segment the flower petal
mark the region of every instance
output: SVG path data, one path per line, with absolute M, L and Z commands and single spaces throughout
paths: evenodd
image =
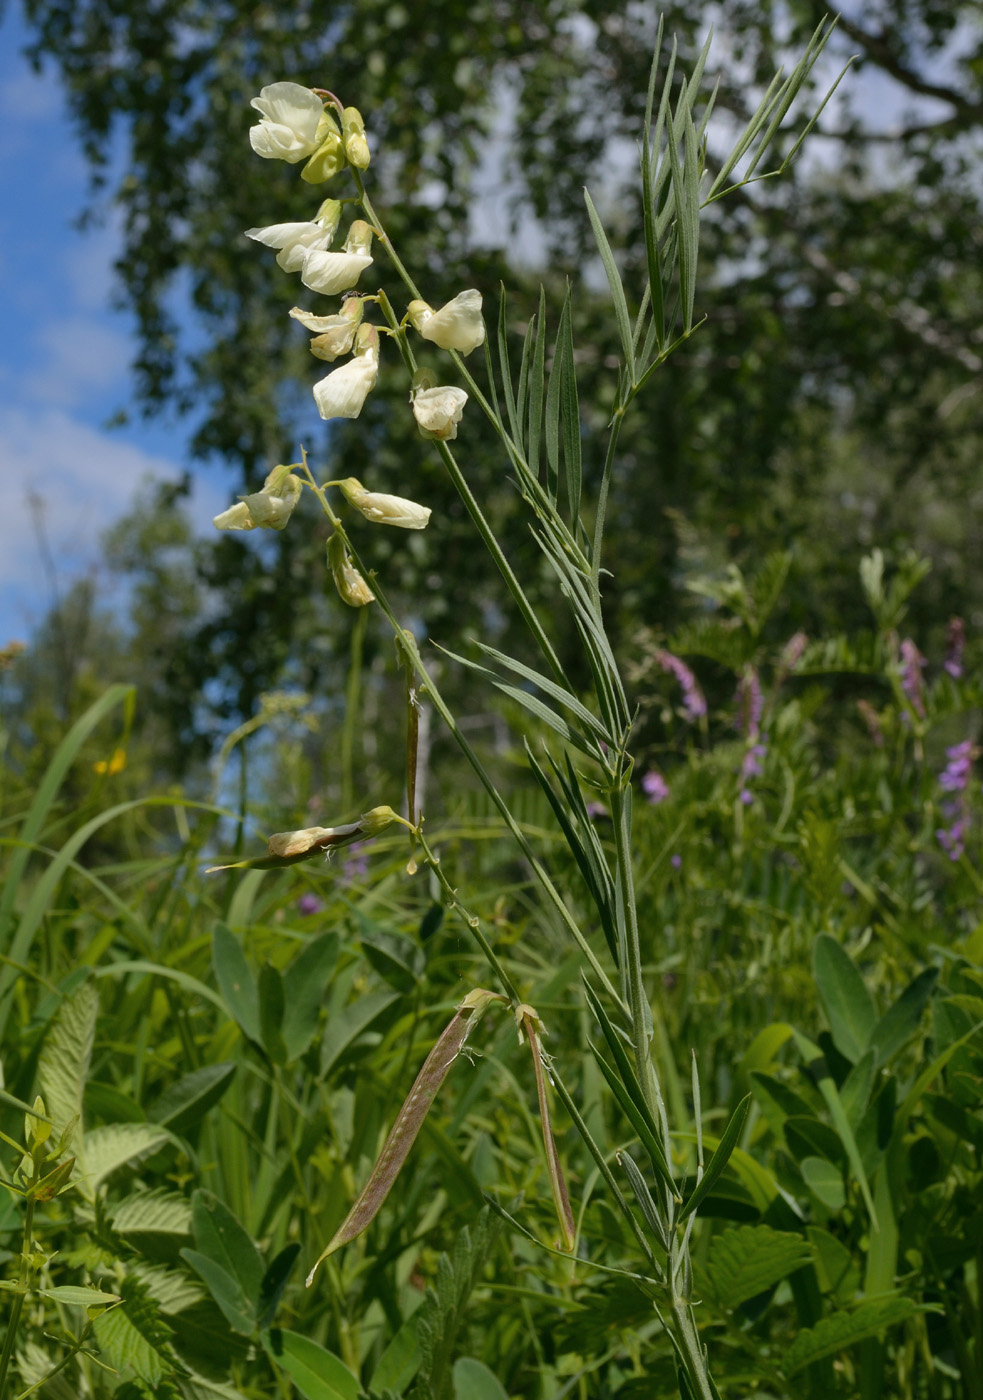
M 333 295 L 352 288 L 356 285 L 362 272 L 373 260 L 370 254 L 362 254 L 322 251 L 314 249 L 308 252 L 303 261 L 301 279 L 304 284 L 312 290 L 328 295 Z
M 329 374 L 312 388 L 320 416 L 326 420 L 334 418 L 355 418 L 359 416 L 366 397 L 375 384 L 378 376 L 378 350 L 370 349 Z

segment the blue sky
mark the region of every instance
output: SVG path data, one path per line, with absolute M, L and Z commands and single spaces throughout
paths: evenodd
M 100 533 L 127 510 L 142 479 L 179 477 L 185 460 L 189 426 L 171 421 L 143 423 L 132 410 L 131 323 L 124 311 L 111 310 L 112 264 L 121 241 L 110 210 L 102 223 L 82 233 L 72 225 L 86 201 L 86 167 L 53 78 L 35 76 L 21 53 L 26 36 L 17 10 L 10 6 L 0 30 L 0 289 L 0 533 L 0 647 L 13 638 L 27 639 L 52 602 L 28 502 L 29 492 L 42 497 L 44 522 L 62 590 L 75 578 L 98 567 Z M 191 509 L 204 528 L 227 501 L 220 470 L 201 476 L 199 467 Z M 118 410 L 130 410 L 130 426 L 112 430 L 104 425 Z

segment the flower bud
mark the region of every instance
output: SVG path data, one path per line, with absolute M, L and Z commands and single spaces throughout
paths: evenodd
M 30 1151 L 46 1142 L 50 1136 L 53 1127 L 52 1123 L 43 1121 L 47 1116 L 47 1112 L 43 1098 L 39 1094 L 35 1099 L 32 1107 L 34 1112 L 25 1115 L 25 1140 Z
M 263 158 L 278 158 L 293 164 L 313 154 L 317 149 L 321 139 L 319 132 L 325 114 L 322 101 L 309 89 L 290 82 L 280 82 L 264 87 L 258 97 L 251 99 L 250 105 L 261 113 L 262 120 L 250 129 L 250 142 L 254 151 Z
M 302 494 L 303 482 L 293 474 L 296 464 L 276 466 L 268 476 L 261 491 L 240 497 L 238 503 L 214 518 L 212 523 L 220 530 L 250 530 L 257 528 L 284 529 Z
M 370 521 L 408 529 L 424 529 L 429 522 L 431 510 L 407 499 L 392 495 L 367 491 L 357 479 L 352 477 L 343 480 L 338 483 L 347 500 Z
M 358 417 L 368 394 L 377 382 L 379 357 L 377 329 L 370 325 L 360 325 L 356 334 L 355 354 L 351 361 L 330 373 L 312 388 L 321 419 Z
M 311 184 L 323 183 L 344 169 L 346 163 L 344 145 L 335 120 L 328 112 L 323 110 L 317 133 L 317 147 L 301 171 L 301 178 Z
M 457 426 L 460 422 L 468 396 L 463 390 L 452 386 L 438 386 L 419 390 L 411 396 L 413 413 L 422 435 L 427 439 L 452 440 L 457 438 Z
M 289 315 L 309 329 L 318 333 L 310 342 L 311 353 L 329 362 L 351 351 L 357 328 L 362 318 L 364 303 L 360 297 L 350 297 L 342 303 L 341 312 L 330 316 L 317 316 L 296 307 L 290 310 Z
M 335 585 L 342 600 L 351 607 L 361 607 L 375 600 L 375 596 L 353 563 L 341 536 L 336 533 L 329 538 L 327 546 L 327 560 Z
M 345 153 L 350 164 L 359 169 L 366 169 L 370 162 L 370 153 L 365 134 L 364 122 L 358 110 L 353 107 L 345 107 L 342 116 L 342 124 Z
M 426 303 L 417 299 L 410 303 L 407 314 L 411 323 L 421 336 L 444 349 L 455 350 L 462 354 L 468 354 L 484 342 L 485 330 L 481 313 L 482 295 L 475 289 L 469 289 L 460 293 L 436 312 Z

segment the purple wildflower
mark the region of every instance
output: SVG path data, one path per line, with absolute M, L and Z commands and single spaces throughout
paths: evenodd
M 682 865 L 682 858 L 680 853 L 676 852 L 671 855 L 670 862 L 674 869 L 679 870 Z
M 798 630 L 788 641 L 782 649 L 780 660 L 782 669 L 786 671 L 792 671 L 798 663 L 802 656 L 808 643 L 808 638 L 805 632 Z
M 740 772 L 740 780 L 743 785 L 739 795 L 739 799 L 743 805 L 750 806 L 754 799 L 752 791 L 748 785 L 752 779 L 763 775 L 763 760 L 767 753 L 767 745 L 763 743 L 754 743 L 747 749 L 742 760 Z
M 362 880 L 368 875 L 368 842 L 356 841 L 351 844 L 345 853 L 345 862 L 342 877 L 343 883 L 348 884 Z
M 646 772 L 642 779 L 642 788 L 649 803 L 653 805 L 658 805 L 670 796 L 670 788 L 664 777 L 657 770 L 653 769 Z
M 962 793 L 967 786 L 975 753 L 975 747 L 972 740 L 968 739 L 947 749 L 946 754 L 949 762 L 939 778 L 939 785 L 945 792 Z
M 314 893 L 305 893 L 298 898 L 297 905 L 297 911 L 302 915 L 307 916 L 319 913 L 324 907 L 322 902 Z
M 589 801 L 586 805 L 586 809 L 588 817 L 593 820 L 609 817 L 609 813 L 607 807 L 601 801 Z
M 947 630 L 947 646 L 944 669 L 953 679 L 960 679 L 963 674 L 963 654 L 965 643 L 965 625 L 962 619 L 954 616 L 949 622 Z
M 665 650 L 659 650 L 656 654 L 656 660 L 661 669 L 675 678 L 681 687 L 683 694 L 683 708 L 688 722 L 694 722 L 704 717 L 708 711 L 705 699 L 692 671 L 680 658 Z
M 969 819 L 966 794 L 973 764 L 978 752 L 972 740 L 968 739 L 946 749 L 947 765 L 939 777 L 939 786 L 943 792 L 951 795 L 940 807 L 942 815 L 951 825 L 937 829 L 935 836 L 951 861 L 958 861 L 965 848 L 965 834 Z
M 949 828 L 939 828 L 936 832 L 937 839 L 951 861 L 958 861 L 964 852 L 965 818 L 961 817 Z
M 900 644 L 901 669 L 901 688 L 916 714 L 924 719 L 925 713 L 922 671 L 926 664 L 925 658 L 911 639 L 906 637 Z
M 764 704 L 763 696 L 756 668 L 749 666 L 744 669 L 739 682 L 737 696 L 738 708 L 737 727 L 744 737 L 752 739 L 758 737 Z

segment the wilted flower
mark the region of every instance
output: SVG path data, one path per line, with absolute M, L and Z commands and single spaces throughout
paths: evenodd
M 345 154 L 349 163 L 359 169 L 366 169 L 370 162 L 370 153 L 365 134 L 364 122 L 358 110 L 353 107 L 346 107 L 342 114 L 342 132 Z
M 465 391 L 453 386 L 437 386 L 419 391 L 412 396 L 412 411 L 422 434 L 427 439 L 452 440 L 457 437 L 457 426 L 460 422 L 468 396 Z
M 240 497 L 238 503 L 215 517 L 213 523 L 217 529 L 247 531 L 257 528 L 284 529 L 302 494 L 303 485 L 300 479 L 293 475 L 296 464 L 279 465 L 268 475 L 260 492 Z
M 338 483 L 347 500 L 371 522 L 386 524 L 407 529 L 424 529 L 430 520 L 431 510 L 405 498 L 366 490 L 358 479 L 351 477 L 343 480 Z
M 707 708 L 705 699 L 692 671 L 680 658 L 665 650 L 658 650 L 655 660 L 662 670 L 674 676 L 683 691 L 683 707 L 686 718 L 693 723 L 707 714 Z
M 320 416 L 326 420 L 337 418 L 355 418 L 359 416 L 366 397 L 377 381 L 379 365 L 378 332 L 373 325 L 360 325 L 357 331 L 355 353 L 352 360 L 329 374 L 312 388 Z
M 657 805 L 666 800 L 670 795 L 670 788 L 662 774 L 654 769 L 646 772 L 642 779 L 642 788 L 649 803 L 653 805 Z
M 352 296 L 343 302 L 341 312 L 330 316 L 317 316 L 295 306 L 288 314 L 307 328 L 316 332 L 310 343 L 311 352 L 317 357 L 330 362 L 351 351 L 357 328 L 361 321 L 364 303 L 360 297 Z
M 965 643 L 965 625 L 962 619 L 958 617 L 953 617 L 948 624 L 947 633 L 947 646 L 944 669 L 953 679 L 960 679 L 963 674 L 963 654 Z
M 329 539 L 327 545 L 327 555 L 328 565 L 340 597 L 347 604 L 352 607 L 363 607 L 375 600 L 375 596 L 355 566 L 341 536 L 335 532 Z
M 398 820 L 397 815 L 389 806 L 379 806 L 361 815 L 358 821 L 333 828 L 315 827 L 294 831 L 276 833 L 268 839 L 267 847 L 269 856 L 290 859 L 300 858 L 335 847 L 347 845 L 358 839 L 377 835 L 394 821 Z
M 363 220 L 355 220 L 351 226 L 347 240 L 341 252 L 331 252 L 315 249 L 308 251 L 302 262 L 301 281 L 312 290 L 330 296 L 353 288 L 364 270 L 373 260 L 368 250 L 371 244 L 372 228 Z
M 481 314 L 482 296 L 476 289 L 469 289 L 460 293 L 436 312 L 423 300 L 411 300 L 407 313 L 410 322 L 423 338 L 445 349 L 455 350 L 462 354 L 468 354 L 484 342 L 485 330 Z
M 324 111 L 322 101 L 309 89 L 291 82 L 278 82 L 263 88 L 259 96 L 252 99 L 250 104 L 262 114 L 262 120 L 250 129 L 250 142 L 254 151 L 263 158 L 276 158 L 295 163 L 313 154 L 318 146 L 318 130 Z
M 925 658 L 911 639 L 907 638 L 902 641 L 900 646 L 901 668 L 901 687 L 915 712 L 921 717 L 925 716 L 924 696 L 921 672 L 926 664 Z
M 284 271 L 293 272 L 301 270 L 307 253 L 313 250 L 326 250 L 334 237 L 340 217 L 341 205 L 337 200 L 324 200 L 313 222 L 291 222 L 246 230 L 244 235 L 269 247 L 279 249 L 276 261 Z

